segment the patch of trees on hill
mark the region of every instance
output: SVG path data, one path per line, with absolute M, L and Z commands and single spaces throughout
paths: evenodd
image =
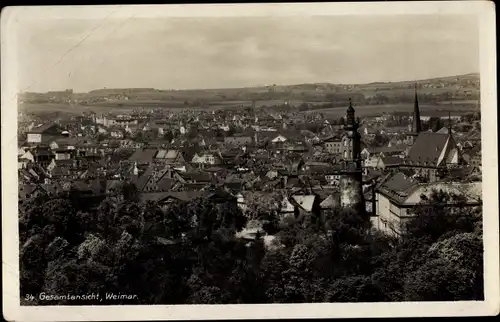
M 269 220 L 269 214 L 258 213 L 271 223 L 265 230 L 277 231 L 274 247 L 266 247 L 262 235 L 249 242 L 236 238 L 234 234 L 245 226 L 247 220 L 236 205 L 227 202 L 215 203 L 205 199 L 174 203 L 164 209 L 154 202 L 141 202 L 133 185 L 127 185 L 121 195 L 106 198 L 95 207 L 81 208 L 77 193 L 51 198 L 39 196 L 22 205 L 19 220 L 20 252 L 20 290 L 22 299 L 28 294 L 79 294 L 112 292 L 138 295 L 135 300 L 55 301 L 27 302 L 22 304 L 33 305 L 185 304 L 339 302 L 482 300 L 483 296 L 483 250 L 481 214 L 465 207 L 450 212 L 445 206 L 451 196 L 437 193 L 415 210 L 416 218 L 409 223 L 407 233 L 397 240 L 370 229 L 370 223 L 351 211 L 336 209 L 317 217 L 313 216 L 291 221 L 277 229 L 277 221 Z

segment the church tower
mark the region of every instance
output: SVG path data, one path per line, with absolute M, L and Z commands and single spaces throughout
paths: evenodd
M 413 145 L 414 141 L 415 143 L 416 138 L 422 130 L 420 115 L 418 99 L 417 92 L 417 84 L 415 84 L 415 89 L 414 106 L 412 122 L 410 132 L 407 139 L 409 144 L 409 145 Z
M 361 145 L 361 136 L 358 131 L 359 125 L 356 121 L 354 108 L 353 107 L 350 98 L 346 116 L 346 123 L 344 127 L 343 148 L 343 168 L 340 179 L 340 189 L 341 197 L 340 203 L 342 207 L 350 208 L 364 216 L 365 210 L 365 205 L 362 187 Z

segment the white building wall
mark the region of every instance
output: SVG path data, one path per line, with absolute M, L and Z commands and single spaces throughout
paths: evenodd
M 30 143 L 41 143 L 42 139 L 42 134 L 38 133 L 29 133 L 27 136 L 27 141 Z

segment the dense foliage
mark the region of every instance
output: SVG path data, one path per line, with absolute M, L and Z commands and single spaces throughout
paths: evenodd
M 246 225 L 246 219 L 236 205 L 229 202 L 216 203 L 205 199 L 174 203 L 161 207 L 157 203 L 140 201 L 133 187 L 127 187 L 119 197 L 108 197 L 92 208 L 77 195 L 62 195 L 57 198 L 36 197 L 21 206 L 20 223 L 20 247 L 21 299 L 28 294 L 82 294 L 94 292 L 102 294 L 99 301 L 32 301 L 27 304 L 63 304 L 80 305 L 103 304 L 261 303 L 390 301 L 483 299 L 482 233 L 480 212 L 463 207 L 452 210 L 446 208 L 448 195 L 435 194 L 428 204 L 417 207 L 415 219 L 409 222 L 407 232 L 399 239 L 390 238 L 372 229 L 369 222 L 355 213 L 345 210 L 328 211 L 319 216 L 299 216 L 281 224 L 266 217 L 261 208 L 252 207 L 252 220 L 263 220 L 277 231 L 275 241 L 269 244 L 259 233 L 253 241 L 238 239 L 235 233 Z M 102 296 L 109 292 L 138 295 L 135 299 L 107 300 Z

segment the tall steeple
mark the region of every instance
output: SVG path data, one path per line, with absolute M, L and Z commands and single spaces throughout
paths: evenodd
M 415 83 L 415 88 L 414 107 L 412 121 L 410 125 L 410 130 L 407 136 L 407 142 L 409 146 L 412 146 L 416 139 L 416 138 L 422 130 L 420 116 L 420 115 L 417 92 L 417 83 Z
M 451 137 L 452 133 L 452 129 L 451 116 L 451 112 L 448 112 L 448 133 Z
M 365 214 L 365 206 L 362 185 L 362 169 L 360 153 L 361 151 L 361 136 L 358 130 L 358 124 L 355 117 L 355 111 L 352 105 L 351 99 L 349 99 L 349 105 L 346 114 L 346 122 L 344 128 L 344 135 L 342 139 L 343 153 L 343 165 L 344 165 L 340 179 L 340 189 L 341 193 L 340 200 L 341 207 L 351 208 L 361 215 Z
M 351 99 L 349 97 L 349 105 L 346 112 L 346 120 L 344 128 L 345 133 L 343 146 L 344 148 L 344 160 L 349 161 L 356 164 L 360 161 L 360 144 L 361 138 L 358 129 L 359 125 L 356 120 L 355 115 L 355 111 L 352 105 Z
M 415 83 L 415 90 L 413 118 L 412 127 L 412 131 L 415 135 L 416 134 L 420 133 L 422 130 L 420 116 L 418 100 L 417 89 L 417 83 Z

